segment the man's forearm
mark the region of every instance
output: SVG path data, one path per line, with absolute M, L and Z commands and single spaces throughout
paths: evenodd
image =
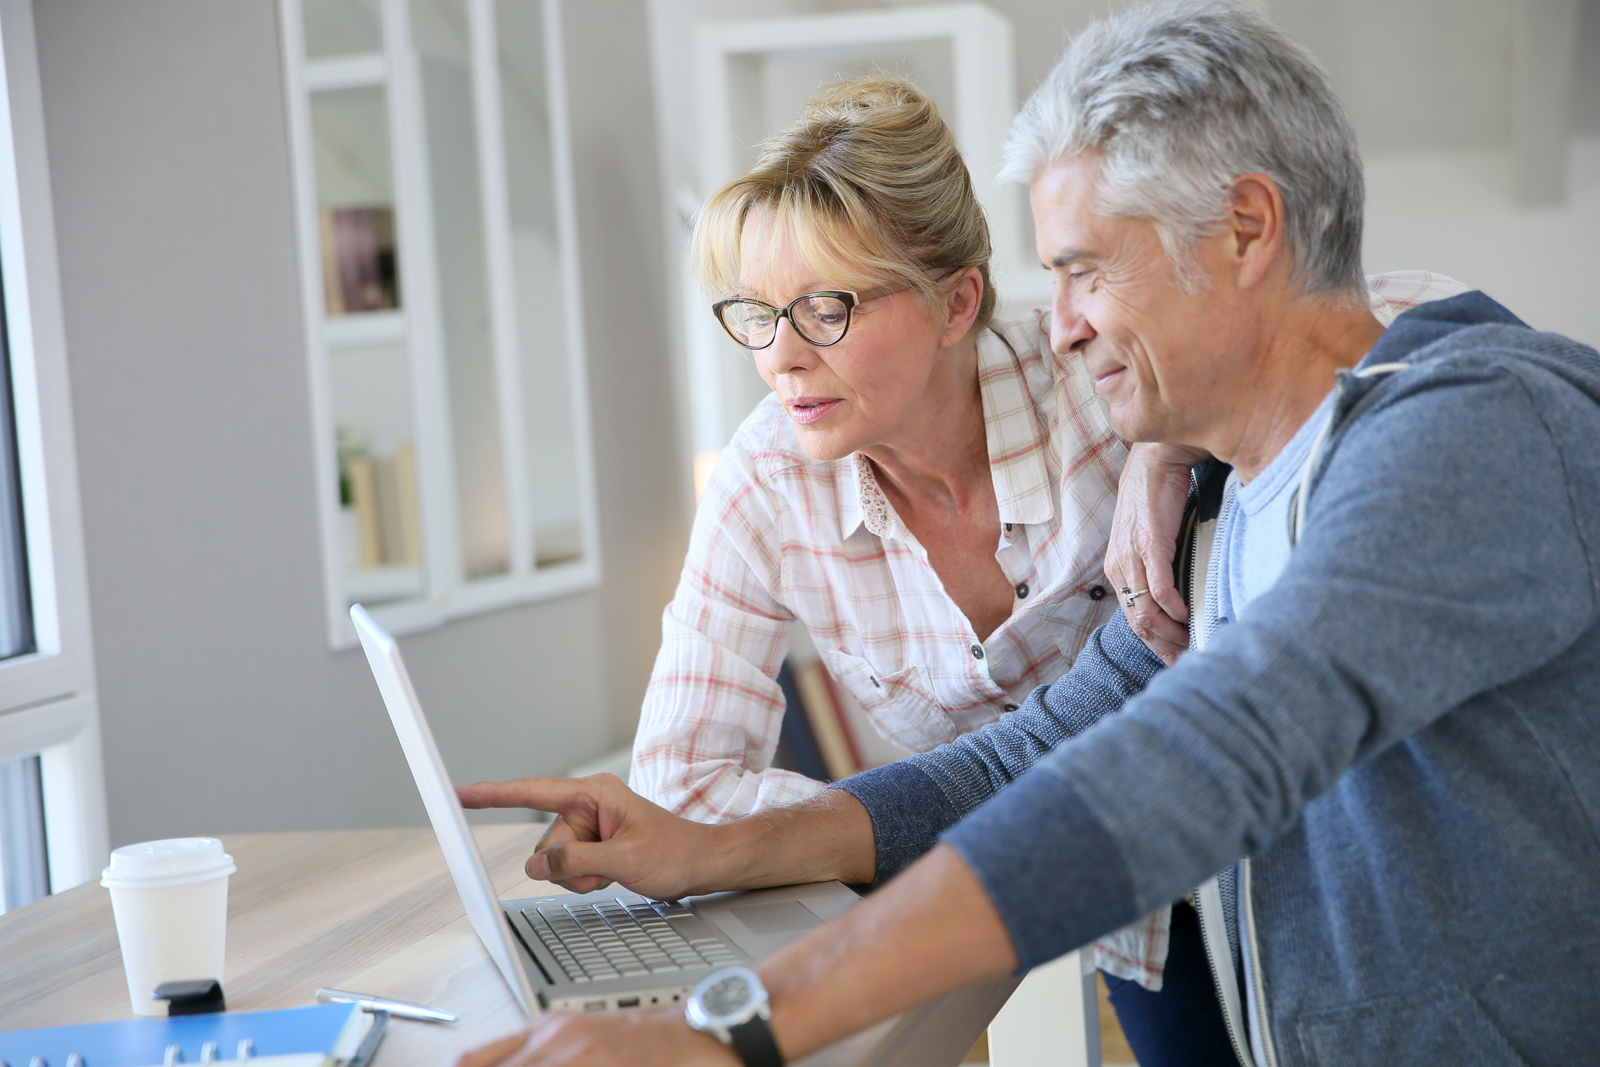
M 815 930 L 771 956 L 758 969 L 772 999 L 772 1028 L 785 1058 L 789 1063 L 852 1033 L 937 996 L 1015 970 L 1017 958 L 1007 931 L 977 878 L 954 849 L 942 845 L 842 917 Z
M 872 821 L 861 802 L 846 792 L 831 789 L 787 807 L 762 811 L 712 828 L 719 874 L 717 889 L 747 889 L 836 879 L 850 885 L 867 884 L 874 878 L 876 856 Z

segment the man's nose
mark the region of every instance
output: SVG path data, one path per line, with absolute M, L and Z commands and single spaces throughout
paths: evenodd
M 1052 351 L 1058 355 L 1065 355 L 1080 348 L 1095 336 L 1096 332 L 1073 300 L 1070 278 L 1058 277 L 1054 285 L 1051 312 L 1050 339 Z

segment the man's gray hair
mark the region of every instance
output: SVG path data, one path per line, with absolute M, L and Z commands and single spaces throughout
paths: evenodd
M 1097 22 L 1073 39 L 1066 53 L 1014 120 L 1005 150 L 1004 177 L 1029 182 L 1042 167 L 1092 151 L 1102 155 L 1097 205 L 1107 213 L 1152 220 L 1185 285 L 1194 284 L 1192 248 L 1227 216 L 1230 186 L 1242 173 L 1263 172 L 1277 183 L 1284 203 L 1286 236 L 1294 258 L 1294 280 L 1306 293 L 1363 293 L 1361 259 L 1364 181 L 1354 130 L 1316 59 L 1255 11 L 1236 2 L 1206 1 L 1156 4 Z

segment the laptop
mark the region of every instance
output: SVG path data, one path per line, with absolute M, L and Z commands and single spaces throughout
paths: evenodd
M 859 901 L 856 894 L 838 881 L 686 898 L 679 901 L 654 900 L 617 887 L 590 893 L 497 901 L 484 863 L 440 756 L 395 641 L 361 605 L 354 605 L 351 617 L 470 921 L 526 1016 L 552 1008 L 583 1012 L 682 1004 L 700 978 L 719 967 L 733 964 L 752 965 L 811 928 L 840 915 Z

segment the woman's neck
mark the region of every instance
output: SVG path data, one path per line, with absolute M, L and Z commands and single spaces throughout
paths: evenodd
M 975 331 L 941 358 L 910 418 L 885 441 L 860 449 L 873 463 L 881 486 L 900 511 L 959 505 L 976 493 L 993 493 L 982 399 L 977 378 L 977 336 Z

